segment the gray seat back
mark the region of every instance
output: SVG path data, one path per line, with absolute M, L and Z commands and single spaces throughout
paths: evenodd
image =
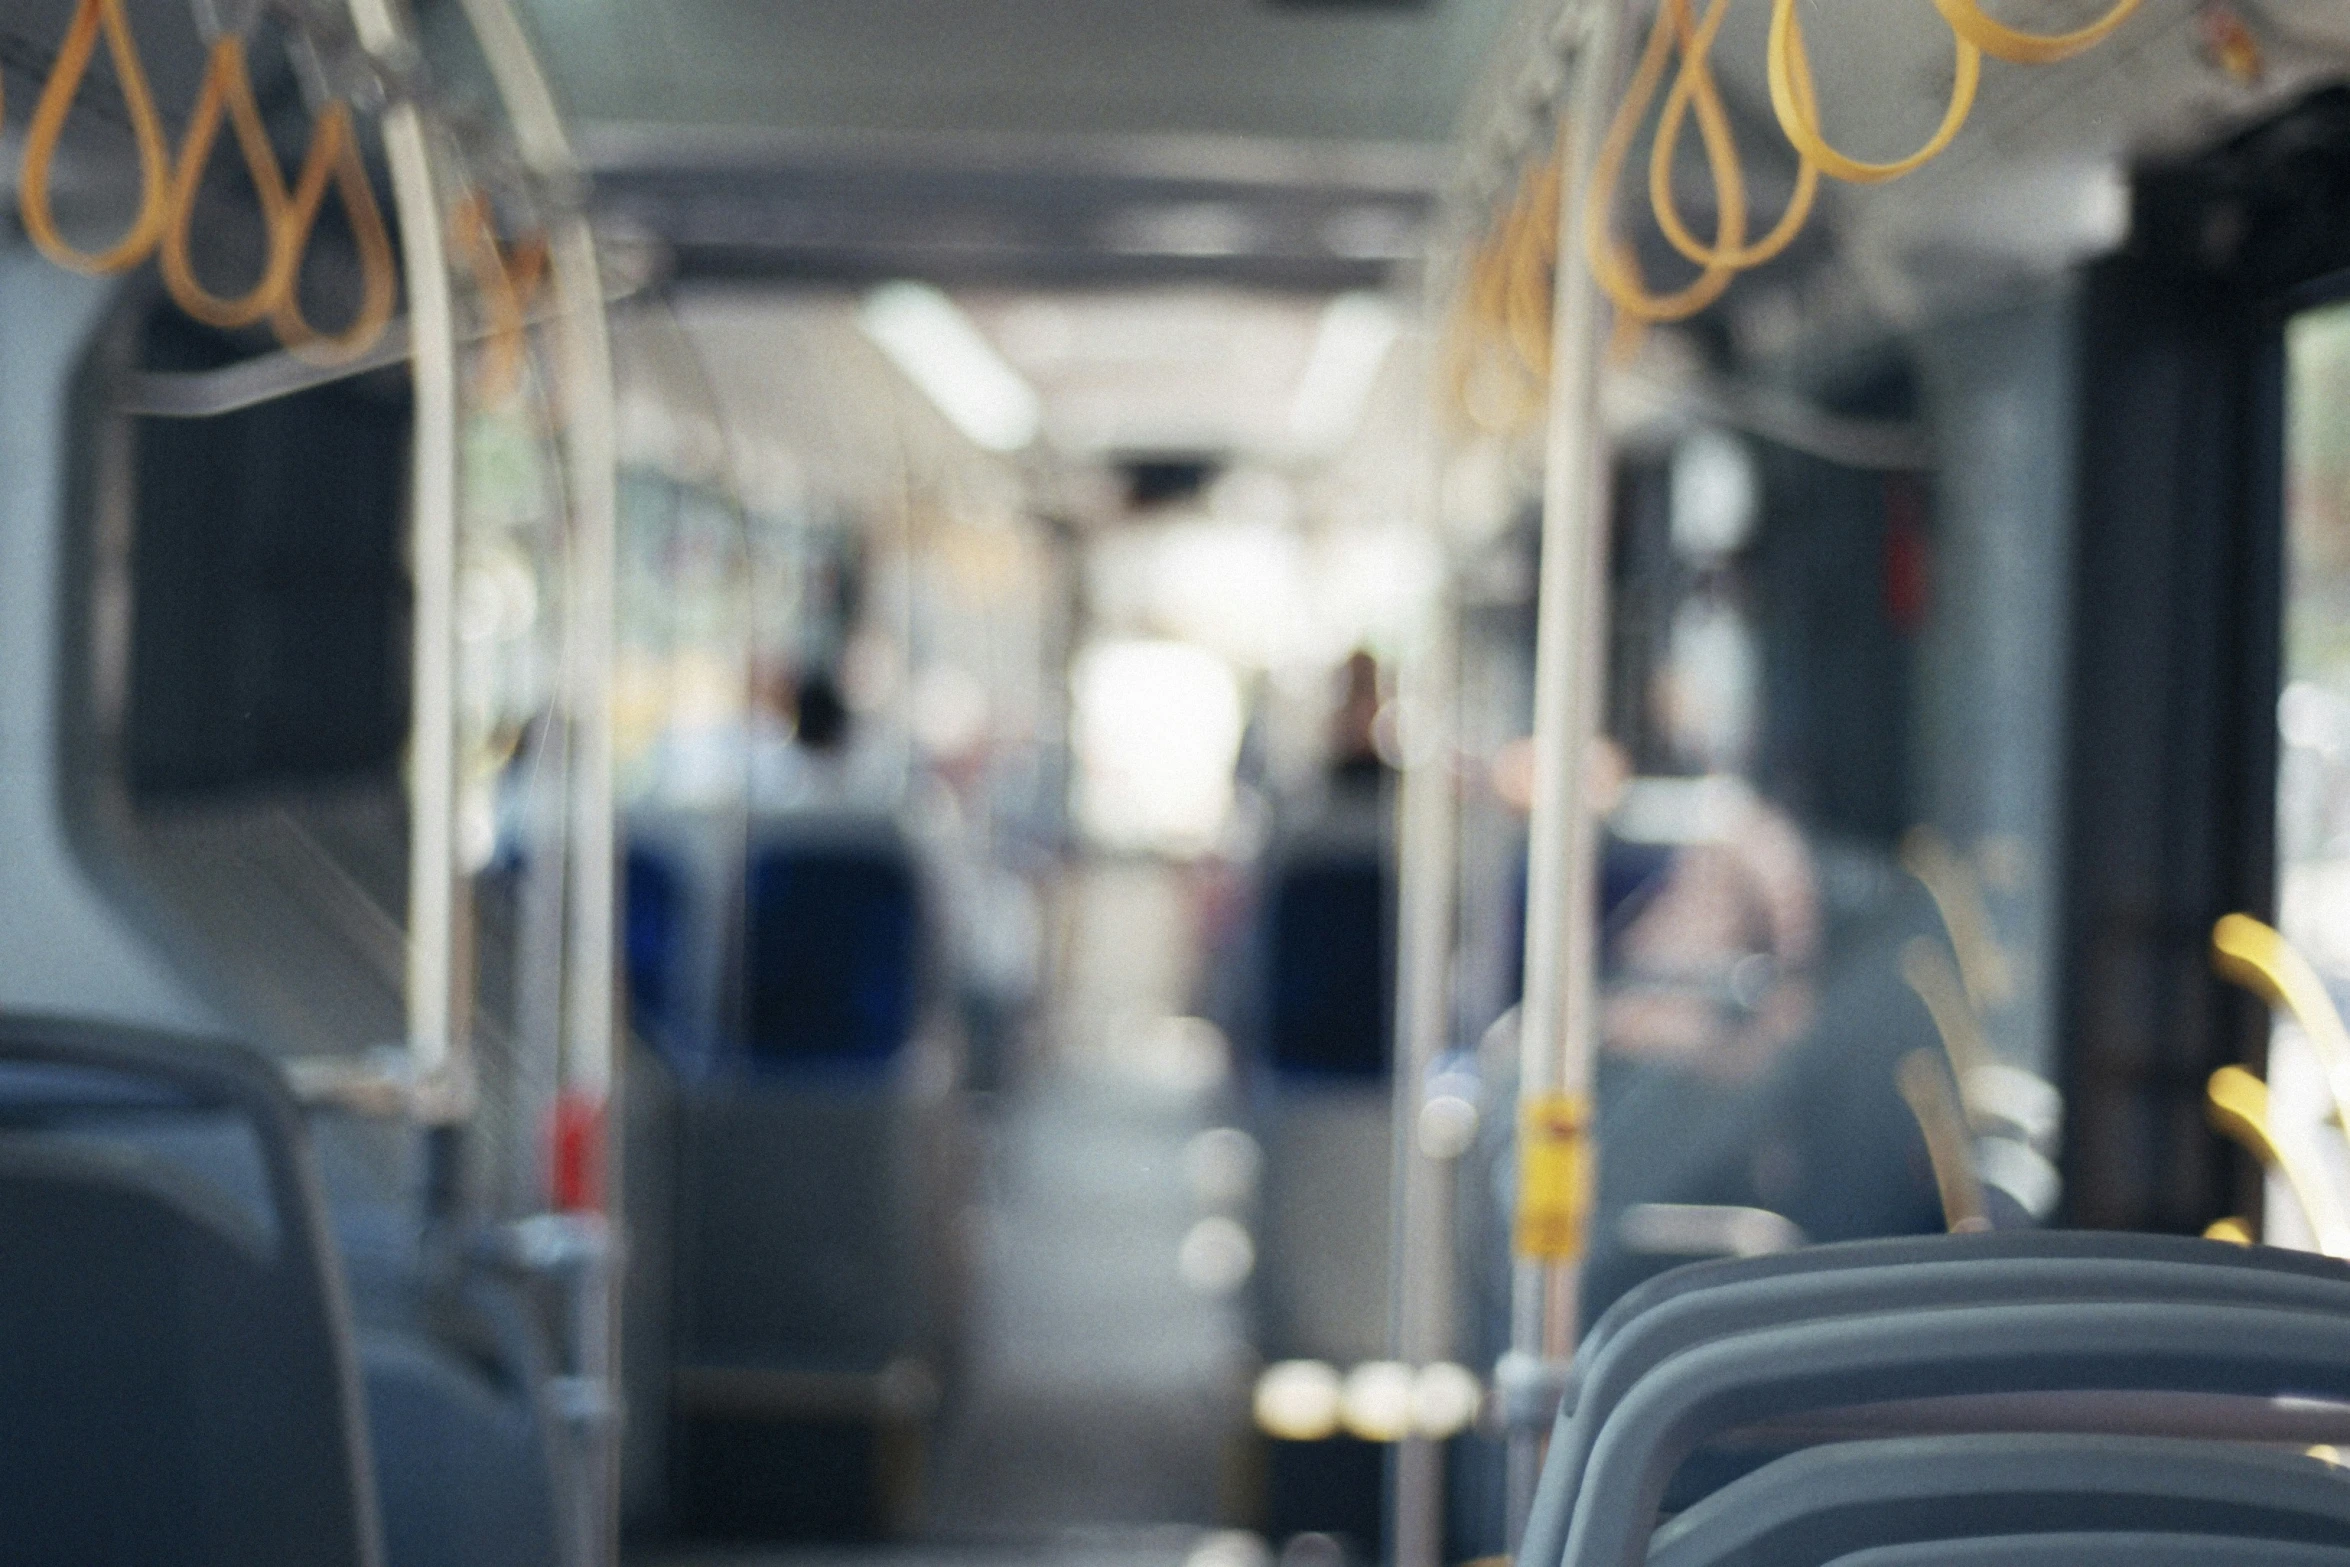
M 1645 1311 L 1615 1322 L 1598 1353 L 1585 1361 L 1575 1403 L 1561 1411 L 1522 1547 L 1526 1561 L 1554 1560 L 1562 1549 L 1592 1441 L 1619 1401 L 1642 1377 L 1671 1356 L 1714 1337 L 1839 1315 L 2042 1301 L 2191 1301 L 2350 1312 L 2350 1266 L 2305 1254 L 2162 1237 L 2129 1237 L 2160 1243 L 2148 1247 L 2103 1245 L 2109 1238 L 2028 1232 L 2033 1245 L 1997 1247 L 1867 1243 L 1819 1249 L 1829 1265 L 1807 1269 L 1783 1265 L 1793 1253 L 1763 1260 L 1783 1263 L 1775 1268 L 1689 1268 L 1680 1287 L 1654 1291 Z M 1854 1265 L 1873 1255 L 1902 1259 L 1883 1266 Z
M 2337 1545 L 2350 1538 L 2350 1480 L 2320 1460 L 2240 1446 L 2159 1439 L 2045 1435 L 1914 1438 L 1818 1447 L 1780 1460 L 1716 1493 L 1659 1530 L 1646 1557 L 1650 1567 L 1819 1567 L 1859 1549 L 2011 1533 L 2182 1532 L 2233 1539 Z
M 348 1315 L 328 1241 L 323 1206 L 297 1111 L 268 1064 L 235 1046 L 83 1024 L 0 1018 L 0 1519 L 0 1563 L 75 1563 L 77 1567 L 376 1567 L 381 1554 Z M 174 1155 L 174 1133 L 194 1123 L 249 1139 L 246 1190 Z
M 1863 1550 L 1836 1559 L 1831 1567 L 2350 1567 L 2350 1547 L 2196 1534 L 2162 1534 L 2135 1532 L 2005 1535 L 1921 1542 Z
M 1574 1567 L 1640 1567 L 1668 1478 L 1694 1446 L 1710 1434 L 1765 1419 L 1866 1403 L 1992 1392 L 2118 1390 L 2173 1391 L 2273 1397 L 2350 1395 L 2350 1318 L 2330 1313 L 2189 1304 L 2099 1302 L 1900 1312 L 1836 1318 L 1714 1339 L 1666 1361 L 1629 1393 L 1604 1424 L 1593 1446 L 1563 1559 Z

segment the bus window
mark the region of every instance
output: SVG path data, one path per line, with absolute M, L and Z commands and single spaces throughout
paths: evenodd
M 2308 958 L 2337 999 L 2350 997 L 2350 419 L 2350 305 L 2334 303 L 2304 311 L 2286 330 L 2285 538 L 2282 689 L 2277 706 L 2277 921 L 2280 932 Z M 2269 1044 L 2270 1105 L 2281 1135 L 2321 1167 L 2338 1189 L 2350 1189 L 2350 1149 L 2330 1128 L 2336 1109 L 2322 1061 L 2297 1023 L 2281 1015 Z M 2268 1236 L 2286 1244 L 2315 1245 L 2306 1217 L 2289 1191 L 2272 1175 L 2265 1210 Z

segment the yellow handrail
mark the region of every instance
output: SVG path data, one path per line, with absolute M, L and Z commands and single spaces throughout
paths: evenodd
M 2345 1218 L 2340 1203 L 2321 1172 L 2310 1169 L 2300 1156 L 2277 1141 L 2270 1116 L 2268 1088 L 2260 1079 L 2239 1066 L 2225 1066 L 2214 1073 L 2207 1084 L 2207 1115 L 2214 1128 L 2242 1144 L 2269 1168 L 2281 1175 L 2307 1218 L 2321 1250 L 2330 1256 L 2350 1257 L 2350 1219 Z
M 1781 254 L 1802 230 L 1816 201 L 1821 170 L 1816 160 L 1801 157 L 1796 186 L 1777 226 L 1760 241 L 1727 254 L 1702 244 L 1689 232 L 1678 211 L 1672 187 L 1672 165 L 1691 106 L 1709 104 L 1726 119 L 1707 55 L 1687 55 L 1661 112 L 1650 158 L 1650 197 L 1652 210 L 1665 237 L 1683 256 L 1704 267 L 1720 263 L 1741 270 L 1759 265 Z M 1793 85 L 1801 101 L 1816 118 L 1816 106 L 1808 62 L 1798 60 Z M 1734 156 L 1728 167 L 1737 172 L 1740 166 Z M 1733 173 L 1743 189 L 1742 171 Z
M 2319 1059 L 2338 1118 L 2350 1130 L 2350 1033 L 2323 982 L 2309 962 L 2276 929 L 2246 914 L 2229 914 L 2216 922 L 2211 935 L 2213 966 L 2221 976 L 2254 992 L 2274 1009 L 2285 1011 L 2298 1023 Z
M 1537 165 L 1525 181 L 1504 246 L 1503 326 L 1520 363 L 1537 382 L 1546 381 L 1550 370 L 1555 261 L 1562 194 L 1562 174 L 1556 157 Z
M 1991 1228 L 1982 1186 L 1972 1162 L 1967 1124 L 1947 1072 L 1931 1050 L 1919 1049 L 1905 1055 L 1896 1067 L 1896 1087 L 1916 1119 L 1924 1139 L 1948 1230 L 1955 1234 Z
M 373 193 L 346 104 L 334 103 L 318 116 L 303 167 L 290 193 L 253 93 L 243 38 L 232 33 L 215 40 L 176 163 L 164 133 L 121 0 L 80 0 L 29 124 L 18 198 L 25 228 L 42 253 L 69 269 L 98 275 L 129 270 L 154 251 L 166 290 L 191 318 L 222 329 L 248 326 L 267 317 L 286 348 L 313 362 L 338 365 L 365 353 L 382 336 L 397 301 L 397 276 L 389 236 Z M 59 234 L 52 209 L 50 179 L 62 134 L 102 32 L 112 55 L 141 165 L 141 204 L 130 226 L 112 247 L 95 253 L 78 250 Z M 229 299 L 213 293 L 195 273 L 190 247 L 194 211 L 223 117 L 233 128 L 259 203 L 266 232 L 262 275 L 247 293 Z M 330 178 L 345 209 L 359 254 L 362 298 L 350 324 L 338 334 L 321 334 L 304 318 L 299 301 L 300 269 Z
M 1900 958 L 1900 970 L 1905 982 L 1925 1005 L 1941 1039 L 1953 1073 L 1964 1097 L 1967 1085 L 1995 1059 L 1955 966 L 1932 938 L 1919 935 L 1905 945 Z
M 1995 937 L 1980 880 L 1968 862 L 1932 827 L 1919 825 L 1903 835 L 1898 852 L 1900 866 L 1923 885 L 1930 894 L 1947 933 L 1971 1004 L 1980 1012 L 1990 1012 L 2013 999 L 2014 981 L 2008 958 Z

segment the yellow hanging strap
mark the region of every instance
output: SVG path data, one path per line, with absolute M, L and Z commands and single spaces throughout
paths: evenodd
M 484 403 L 498 405 L 518 389 L 526 344 L 527 309 L 543 275 L 547 251 L 543 239 L 522 239 L 507 251 L 499 246 L 487 197 L 477 191 L 461 200 L 452 214 L 453 238 L 468 260 L 480 296 L 487 329 L 487 342 L 477 381 L 477 394 Z
M 153 250 L 164 233 L 172 180 L 166 141 L 121 0 L 80 0 L 28 127 L 19 194 L 20 213 L 28 235 L 43 253 L 62 267 L 88 274 L 114 274 L 134 267 Z M 141 171 L 141 202 L 130 227 L 113 247 L 97 253 L 84 252 L 69 244 L 56 228 L 48 187 L 55 157 L 77 91 L 90 66 L 101 29 L 105 35 L 129 118 Z
M 1989 55 L 2011 63 L 2041 65 L 2059 62 L 2092 48 L 2122 24 L 2139 6 L 2142 0 L 2119 0 L 2102 19 L 2075 31 L 2057 35 L 2032 34 L 2003 25 L 1983 13 L 1977 0 L 1934 0 L 1938 11 L 1957 37 Z
M 284 243 L 295 257 L 306 251 L 331 176 L 334 181 L 358 249 L 362 280 L 361 301 L 352 321 L 340 334 L 320 334 L 302 315 L 297 277 L 291 276 L 270 314 L 281 343 L 299 356 L 321 365 L 345 363 L 366 352 L 382 336 L 396 302 L 396 270 L 390 239 L 373 194 L 346 104 L 330 103 L 314 124 L 312 139 L 286 211 Z
M 1729 260 L 1745 246 L 1746 207 L 1743 177 L 1726 113 L 1717 94 L 1692 89 L 1690 96 L 1717 196 L 1716 236 L 1700 276 L 1679 290 L 1662 295 L 1649 291 L 1630 245 L 1615 234 L 1611 220 L 1617 185 L 1639 128 L 1660 87 L 1673 45 L 1681 45 L 1684 75 L 1698 71 L 1720 28 L 1730 0 L 1712 0 L 1702 22 L 1692 27 L 1687 0 L 1662 0 L 1646 45 L 1594 162 L 1584 208 L 1585 251 L 1595 279 L 1628 318 L 1645 324 L 1686 320 L 1710 306 L 1727 288 L 1739 269 Z
M 1713 33 L 1705 30 L 1697 47 L 1685 49 L 1683 65 L 1667 95 L 1653 141 L 1650 162 L 1650 203 L 1661 230 L 1677 251 L 1700 266 L 1722 265 L 1741 270 L 1760 265 L 1782 253 L 1803 228 L 1815 204 L 1821 172 L 1819 164 L 1808 156 L 1800 159 L 1796 185 L 1781 219 L 1769 234 L 1753 245 L 1726 251 L 1701 243 L 1687 228 L 1678 210 L 1672 183 L 1673 164 L 1687 120 L 1694 107 L 1700 117 L 1701 131 L 1707 116 L 1717 117 L 1725 143 L 1731 141 L 1727 118 L 1709 62 Z M 1808 63 L 1800 60 L 1793 80 L 1798 100 L 1816 121 L 1817 109 Z M 1739 168 L 1733 142 L 1728 167 Z M 1743 188 L 1742 172 L 1735 177 Z
M 159 271 L 172 298 L 193 319 L 221 329 L 248 326 L 271 314 L 291 285 L 299 259 L 286 218 L 290 198 L 253 94 L 242 40 L 232 33 L 214 43 L 203 85 L 184 137 L 159 254 Z M 233 128 L 262 212 L 267 240 L 262 276 L 247 294 L 228 300 L 212 294 L 195 275 L 189 249 L 194 211 L 206 167 L 224 112 Z
M 1562 195 L 1562 176 L 1556 157 L 1537 166 L 1525 180 L 1506 257 L 1506 281 L 1503 317 L 1507 336 L 1520 362 L 1538 382 L 1549 378 L 1558 230 Z
M 1527 359 L 1528 343 L 1511 333 L 1513 314 L 1522 314 L 1527 307 L 1519 277 L 1518 249 L 1529 226 L 1525 220 L 1527 189 L 1523 183 L 1498 227 L 1469 253 L 1448 345 L 1450 382 L 1456 403 L 1470 423 L 1491 433 L 1513 433 L 1538 403 L 1541 374 Z M 1498 393 L 1510 406 L 1498 409 L 1491 393 Z
M 1953 24 L 1957 63 L 1950 96 L 1942 123 L 1924 147 L 1905 158 L 1887 162 L 1867 162 L 1851 158 L 1829 144 L 1821 131 L 1816 101 L 1810 90 L 1810 65 L 1795 0 L 1775 0 L 1767 46 L 1766 71 L 1772 105 L 1784 132 L 1799 154 L 1839 180 L 1860 184 L 1881 183 L 1913 172 L 1943 153 L 1961 130 L 1970 112 L 1979 86 L 1983 49 Z M 1950 5 L 1942 4 L 1947 19 Z
M 1953 37 L 1956 66 L 1941 123 L 1923 146 L 1905 158 L 1871 162 L 1847 155 L 1826 139 L 1797 0 L 1773 0 L 1765 70 L 1773 111 L 1799 161 L 1795 189 L 1776 226 L 1750 246 L 1745 239 L 1747 201 L 1739 154 L 1709 61 L 1729 0 L 1711 0 L 1701 21 L 1692 21 L 1691 0 L 1660 0 L 1653 28 L 1593 169 L 1593 187 L 1586 195 L 1585 243 L 1596 280 L 1632 324 L 1686 320 L 1717 301 L 1738 272 L 1781 255 L 1809 221 L 1822 175 L 1857 184 L 1881 183 L 1914 172 L 1948 150 L 1976 103 L 1984 55 L 2019 64 L 2049 64 L 2091 49 L 2127 20 L 2141 0 L 2119 0 L 2097 23 L 2052 36 L 2023 32 L 1990 19 L 1976 0 L 1934 0 Z M 1664 100 L 1649 160 L 1649 203 L 1659 227 L 1677 252 L 1704 270 L 1679 291 L 1657 295 L 1645 285 L 1630 246 L 1614 236 L 1608 220 L 1631 145 L 1662 84 L 1669 56 L 1677 44 L 1682 63 Z M 1716 234 L 1710 243 L 1692 233 L 1679 211 L 1671 176 L 1683 133 L 1694 116 L 1717 197 Z

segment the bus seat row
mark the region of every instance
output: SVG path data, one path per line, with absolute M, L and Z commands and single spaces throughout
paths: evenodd
M 954 1354 L 959 1286 L 956 1054 L 942 999 L 924 864 L 904 830 L 882 812 L 812 811 L 738 814 L 660 809 L 631 815 L 625 896 L 630 986 L 637 1025 L 659 1065 L 666 1126 L 648 1145 L 666 1166 L 649 1177 L 665 1193 L 670 1289 L 657 1308 L 668 1342 L 664 1521 L 688 1535 L 758 1537 L 876 1532 L 902 1520 L 930 1398 L 905 1393 L 941 1381 Z
M 2197 1535 L 2305 1547 L 2350 1545 L 2350 1474 L 2278 1444 L 2308 1445 L 2312 1423 L 2350 1433 L 2350 1271 L 2339 1262 L 2300 1253 L 2161 1236 L 2015 1231 L 1853 1243 L 1682 1268 L 1630 1291 L 1596 1323 L 1579 1350 L 1518 1560 L 1547 1567 L 1823 1567 L 1857 1552 L 1907 1549 L 1874 1565 L 1989 1559 L 1934 1552 L 1993 1536 L 2076 1537 L 2029 1547 L 2047 1561 L 2128 1561 L 2132 1537 L 2165 1536 L 2167 1560 L 2237 1561 L 2191 1555 Z M 1674 1476 L 1705 1447 L 1742 1444 L 1761 1460 L 1709 1495 L 1675 1496 Z M 2342 1553 L 2277 1558 L 2350 1563 Z
M 1348 1364 L 1384 1355 L 1392 1128 L 1391 1094 L 1393 877 L 1377 812 L 1334 812 L 1275 846 L 1264 867 L 1261 927 L 1255 934 L 1256 1014 L 1243 1039 L 1252 1046 L 1252 1119 L 1264 1159 L 1259 1220 L 1264 1238 L 1258 1347 L 1271 1359 L 1314 1358 Z
M 550 1567 L 556 1557 L 552 1453 L 527 1374 L 502 1383 L 424 1334 L 383 1329 L 357 1334 L 307 1128 L 273 1066 L 237 1046 L 109 1026 L 17 1017 L 0 1021 L 0 1515 L 0 1562 L 207 1567 L 263 1561 L 321 1567 Z M 530 1357 L 528 1324 L 510 1318 L 500 1334 L 510 1356 Z
M 1243 1051 L 1249 1122 L 1262 1156 L 1254 1219 L 1258 1260 L 1252 1279 L 1255 1348 L 1269 1361 L 1308 1360 L 1348 1367 L 1388 1357 L 1393 1147 L 1393 876 L 1387 815 L 1375 798 L 1345 797 L 1275 839 L 1261 866 L 1253 923 L 1243 931 L 1232 973 L 1248 993 L 1236 998 L 1235 1041 Z M 1272 1440 L 1263 1455 L 1263 1525 L 1272 1535 L 1325 1534 L 1374 1555 L 1382 1533 L 1384 1450 L 1343 1433 L 1311 1441 Z

